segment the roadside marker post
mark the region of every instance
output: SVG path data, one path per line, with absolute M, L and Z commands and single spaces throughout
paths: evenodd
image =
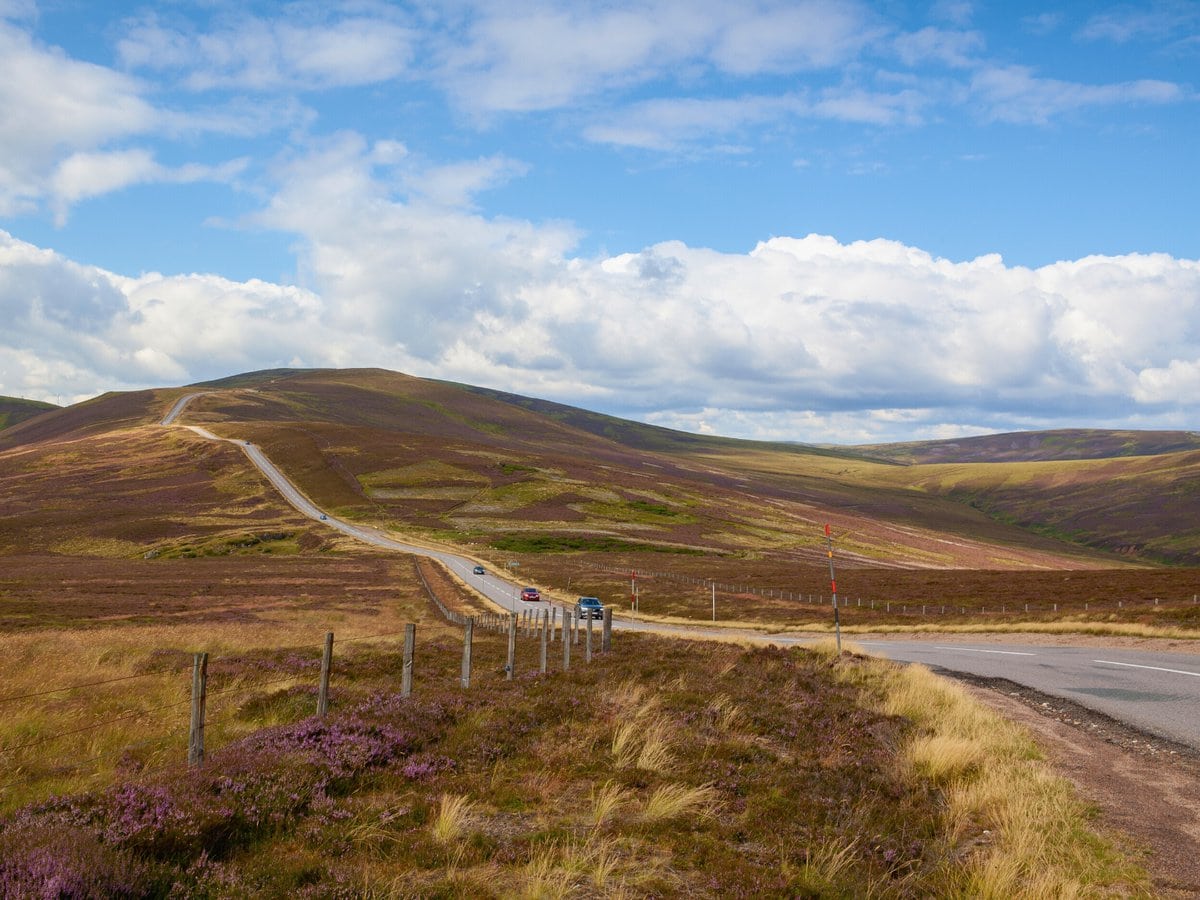
M 835 623 L 836 648 L 839 656 L 841 652 L 840 623 L 839 612 L 837 598 L 837 592 L 830 525 L 827 523 L 825 526 L 825 533 L 827 540 L 833 607 Z

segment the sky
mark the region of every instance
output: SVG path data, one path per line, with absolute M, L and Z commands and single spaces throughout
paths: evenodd
M 180 385 L 268 367 L 376 367 L 507 390 L 688 431 L 770 440 L 855 444 L 1067 427 L 1200 430 L 1200 3 L 745 0 L 350 2 L 346 3 L 0 1 L 0 394 L 69 404 L 109 391 Z

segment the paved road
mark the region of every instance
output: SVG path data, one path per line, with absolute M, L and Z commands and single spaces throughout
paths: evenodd
M 919 662 L 934 668 L 1005 679 L 1101 712 L 1144 731 L 1200 749 L 1200 654 L 1072 647 L 1065 639 L 1062 646 L 1023 646 L 1014 644 L 954 643 L 944 639 L 927 641 L 883 641 L 855 642 L 870 652 L 900 661 Z M 521 585 L 493 571 L 480 576 L 471 572 L 477 562 L 460 554 L 402 542 L 377 529 L 352 523 L 324 514 L 252 443 L 219 437 L 201 426 L 183 426 L 208 439 L 235 443 L 299 512 L 349 536 L 373 546 L 430 557 L 441 562 L 503 609 L 547 608 L 547 601 L 526 604 L 517 599 Z M 662 626 L 614 617 L 614 628 L 659 631 L 692 638 L 736 636 L 788 644 L 812 643 L 812 636 L 773 635 L 702 626 Z M 196 393 L 181 398 L 161 423 L 173 424 Z

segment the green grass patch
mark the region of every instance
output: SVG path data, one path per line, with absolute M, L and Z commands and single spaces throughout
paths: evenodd
M 498 538 L 492 541 L 492 546 L 499 550 L 512 553 L 624 552 L 641 552 L 701 556 L 706 555 L 702 549 L 667 545 L 640 543 L 608 536 L 561 535 L 539 534 L 535 535 L 513 535 Z
M 176 559 L 252 554 L 294 555 L 301 550 L 295 532 L 268 531 L 256 533 L 246 533 L 234 536 L 220 536 L 209 539 L 155 548 L 146 554 L 147 558 Z

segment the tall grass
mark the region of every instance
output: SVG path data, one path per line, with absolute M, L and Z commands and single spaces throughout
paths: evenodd
M 987 830 L 992 840 L 975 848 L 964 871 L 948 878 L 966 896 L 994 898 L 1083 896 L 1111 885 L 1144 884 L 1141 873 L 1116 853 L 1109 842 L 1085 827 L 1093 814 L 1067 781 L 1051 772 L 1027 732 L 975 702 L 961 686 L 938 677 L 921 665 L 898 667 L 882 663 L 887 674 L 878 683 L 882 689 L 881 710 L 889 714 L 903 716 L 916 724 L 915 732 L 900 754 L 900 764 L 943 788 L 951 834 L 961 839 Z
M 705 817 L 714 815 L 717 795 L 711 784 L 695 787 L 672 783 L 662 785 L 655 789 L 645 803 L 641 812 L 641 817 L 644 821 L 653 822 L 674 819 L 686 815 Z
M 444 845 L 449 844 L 461 838 L 469 824 L 476 804 L 466 796 L 442 794 L 437 810 L 430 825 L 430 832 L 435 841 Z

